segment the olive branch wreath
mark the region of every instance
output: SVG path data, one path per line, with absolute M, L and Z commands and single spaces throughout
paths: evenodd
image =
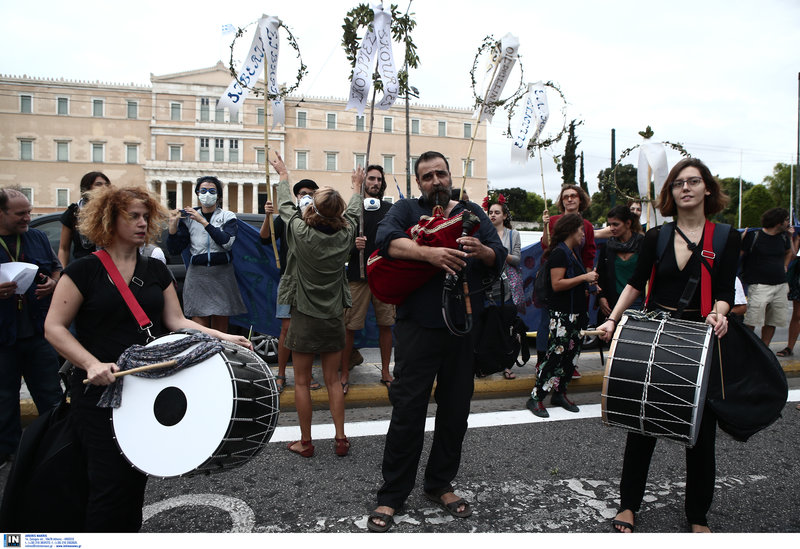
M 540 149 L 548 148 L 559 142 L 568 131 L 567 116 L 567 101 L 564 94 L 558 85 L 551 81 L 544 83 L 544 87 L 553 89 L 557 92 L 561 99 L 562 103 L 561 111 L 562 117 L 562 128 L 554 135 L 543 141 L 538 141 L 530 140 L 527 147 L 531 157 L 535 156 L 534 149 Z M 508 122 L 506 131 L 504 132 L 504 136 L 514 138 L 511 127 L 512 119 L 519 102 L 526 95 L 524 94 L 517 98 L 509 105 L 508 111 Z M 578 125 L 582 124 L 581 120 Z
M 234 56 L 234 48 L 237 40 L 243 36 L 246 29 L 259 22 L 254 21 L 242 27 L 237 28 L 236 32 L 230 46 L 229 72 L 236 79 L 239 85 L 250 90 L 257 96 L 266 94 L 268 99 L 273 100 L 287 96 L 298 89 L 303 79 L 308 73 L 307 67 L 303 62 L 299 47 L 296 39 L 288 26 L 282 21 L 279 22 L 279 27 L 281 27 L 286 31 L 288 44 L 295 50 L 299 65 L 294 85 L 287 87 L 282 87 L 280 92 L 276 94 L 270 93 L 267 90 L 265 72 L 265 84 L 264 89 L 245 85 L 238 80 L 238 71 L 235 67 Z
M 470 73 L 472 94 L 475 101 L 475 108 L 490 109 L 496 110 L 498 107 L 502 107 L 509 102 L 516 103 L 524 94 L 526 90 L 524 84 L 524 72 L 520 57 L 517 58 L 517 63 L 520 68 L 520 82 L 515 92 L 507 98 L 486 102 L 485 97 L 481 97 L 477 90 L 478 83 L 475 77 L 480 57 L 488 50 L 499 49 L 501 41 L 495 39 L 491 34 L 484 38 L 475 55 Z

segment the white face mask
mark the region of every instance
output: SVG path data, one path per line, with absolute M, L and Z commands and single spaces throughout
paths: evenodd
M 298 207 L 300 208 L 301 212 L 304 212 L 305 208 L 309 206 L 313 201 L 313 197 L 310 195 L 305 195 L 300 198 L 300 199 L 298 203 Z
M 199 200 L 202 205 L 208 207 L 215 205 L 217 201 L 217 194 L 206 193 L 204 194 L 199 194 Z
M 377 198 L 369 197 L 364 199 L 364 211 L 374 211 L 380 209 L 380 200 Z

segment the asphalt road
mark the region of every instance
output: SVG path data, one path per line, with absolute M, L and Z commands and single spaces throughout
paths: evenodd
M 475 401 L 456 486 L 457 492 L 474 503 L 474 515 L 467 520 L 454 519 L 423 498 L 420 479 L 404 510 L 397 515 L 396 533 L 608 532 L 618 503 L 618 485 L 626 432 L 601 425 L 597 394 L 575 394 L 581 415 L 553 409 L 550 421 L 538 420 L 524 409 L 524 398 Z M 243 467 L 208 477 L 149 480 L 146 497 L 144 532 L 198 532 L 365 533 L 367 512 L 374 507 L 375 492 L 381 481 L 380 467 L 388 408 L 348 409 L 347 430 L 353 445 L 349 456 L 341 459 L 334 454 L 327 411 L 314 412 L 316 455 L 307 460 L 286 450 L 286 441 L 299 437 L 294 414 L 284 414 L 272 441 L 256 458 Z M 786 405 L 782 418 L 746 443 L 736 442 L 719 430 L 717 441 L 717 490 L 708 521 L 715 532 L 800 533 L 800 413 L 793 402 Z M 684 450 L 680 444 L 664 440 L 658 444 L 650 472 L 648 490 L 637 523 L 637 533 L 677 533 L 687 531 L 683 512 Z M 423 457 L 423 465 L 431 442 L 428 432 Z M 789 388 L 798 389 L 800 379 L 792 377 Z M 798 401 L 800 394 L 796 389 L 791 395 Z

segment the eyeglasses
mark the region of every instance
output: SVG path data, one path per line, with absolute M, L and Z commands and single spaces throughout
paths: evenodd
M 198 190 L 198 194 L 206 194 L 206 193 L 214 195 L 217 194 L 217 190 L 214 188 L 202 188 Z
M 444 170 L 433 170 L 435 171 L 428 172 L 419 177 L 421 181 L 428 182 L 433 180 L 434 175 L 439 179 L 444 179 L 448 176 L 448 172 Z
M 579 195 L 577 194 L 567 194 L 569 195 L 564 195 L 562 196 L 562 200 L 577 200 L 579 199 Z
M 700 177 L 693 177 L 683 180 L 674 180 L 671 184 L 671 189 L 676 189 L 683 188 L 684 184 L 688 183 L 691 188 L 696 187 L 705 181 Z

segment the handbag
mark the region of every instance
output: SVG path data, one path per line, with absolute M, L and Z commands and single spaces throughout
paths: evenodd
M 518 267 L 514 267 L 510 265 L 507 265 L 505 274 L 508 282 L 513 303 L 518 306 L 524 306 L 525 300 L 522 277 Z

